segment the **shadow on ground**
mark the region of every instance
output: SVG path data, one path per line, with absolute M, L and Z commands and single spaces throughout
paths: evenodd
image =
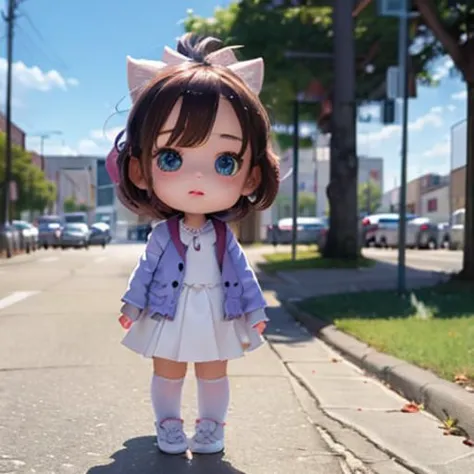
M 128 440 L 123 444 L 124 448 L 114 453 L 111 457 L 113 461 L 112 464 L 96 466 L 88 470 L 86 474 L 182 474 L 186 473 L 195 474 L 246 474 L 246 473 L 233 467 L 230 462 L 223 459 L 223 454 L 201 456 L 197 455 L 190 461 L 183 455 L 166 455 L 158 450 L 155 443 L 155 437 L 147 436 Z

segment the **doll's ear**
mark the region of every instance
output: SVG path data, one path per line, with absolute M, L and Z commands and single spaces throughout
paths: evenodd
M 146 180 L 143 174 L 142 168 L 139 160 L 135 157 L 131 157 L 129 163 L 129 177 L 133 184 L 138 188 L 143 190 L 147 190 L 147 185 Z
M 256 165 L 250 170 L 249 174 L 245 183 L 241 194 L 244 196 L 248 196 L 254 193 L 261 183 L 262 175 L 260 166 Z

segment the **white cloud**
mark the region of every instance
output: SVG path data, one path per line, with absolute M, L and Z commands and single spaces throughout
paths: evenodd
M 397 136 L 401 133 L 401 126 L 397 124 L 393 124 L 382 127 L 379 131 L 358 134 L 358 145 L 373 145 L 384 141 L 392 137 Z M 428 126 L 441 127 L 443 124 L 442 116 L 443 108 L 439 106 L 436 106 L 431 108 L 429 112 L 413 121 L 408 124 L 409 131 L 413 132 L 422 130 Z
M 28 67 L 21 61 L 13 63 L 12 73 L 14 82 L 26 89 L 31 89 L 45 92 L 57 88 L 64 90 L 68 90 L 68 86 L 77 86 L 79 83 L 77 79 L 73 78 L 64 78 L 57 70 L 43 71 L 37 66 Z M 7 60 L 4 58 L 0 58 L 0 77 L 5 77 L 7 68 Z M 5 87 L 3 79 L 2 81 L 3 88 Z
M 448 104 L 450 105 L 446 106 L 446 109 L 451 112 L 455 111 L 458 108 L 453 104 Z
M 463 101 L 467 99 L 467 90 L 462 90 L 453 94 L 452 94 L 451 98 L 454 100 Z
M 93 140 L 106 141 L 113 144 L 117 136 L 123 129 L 123 127 L 114 127 L 107 129 L 95 129 L 90 132 L 90 136 Z
M 441 142 L 436 143 L 429 149 L 424 152 L 422 156 L 425 158 L 449 158 L 451 150 L 450 147 L 450 140 L 446 140 Z
M 450 74 L 453 69 L 454 65 L 453 60 L 449 57 L 445 56 L 441 61 L 435 68 L 433 74 L 433 79 L 437 81 L 438 81 L 444 78 Z

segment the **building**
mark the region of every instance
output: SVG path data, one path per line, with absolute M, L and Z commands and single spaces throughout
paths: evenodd
M 312 208 L 308 215 L 324 216 L 328 214 L 329 205 L 326 192 L 330 179 L 330 134 L 321 134 L 317 139 L 317 143 L 314 148 L 300 149 L 298 155 L 298 189 L 299 193 L 307 192 L 315 195 L 314 211 Z M 364 156 L 359 156 L 359 162 L 358 181 L 359 185 L 370 182 L 378 185 L 383 193 L 383 159 Z M 292 207 L 293 179 L 289 178 L 281 183 L 280 187 L 279 196 L 281 202 L 278 217 L 286 217 L 290 215 Z M 282 154 L 280 174 L 284 176 L 293 167 L 293 152 L 290 148 Z
M 421 195 L 421 215 L 429 218 L 436 223 L 448 222 L 450 214 L 450 202 L 449 195 L 450 188 L 448 184 L 444 184 L 427 191 Z
M 16 145 L 25 150 L 26 135 L 24 131 L 12 122 L 11 123 L 11 136 L 12 144 Z M 5 116 L 0 112 L 0 131 L 6 133 L 7 124 Z
M 438 174 L 431 173 L 415 178 L 407 183 L 407 199 L 406 212 L 408 213 L 430 218 L 435 222 L 448 222 L 450 214 L 450 202 L 449 198 L 450 192 L 450 176 L 443 176 Z M 400 188 L 397 187 L 386 192 L 382 197 L 381 212 L 399 212 L 399 206 Z
M 466 181 L 467 147 L 467 119 L 454 125 L 451 129 L 451 166 L 450 177 L 451 189 L 449 201 L 450 201 L 450 214 L 458 209 L 465 207 Z

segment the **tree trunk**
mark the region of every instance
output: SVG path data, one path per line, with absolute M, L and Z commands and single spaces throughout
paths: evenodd
M 464 250 L 463 269 L 461 274 L 464 279 L 474 281 L 474 82 L 467 82 L 467 89 L 468 94 L 467 101 L 467 152 L 466 175 L 466 188 L 465 211 L 464 246 Z
M 331 130 L 330 182 L 327 189 L 327 194 L 329 202 L 329 218 L 330 226 L 324 251 L 324 257 L 329 258 L 356 259 L 359 254 L 357 188 L 358 168 L 358 162 L 356 152 L 356 122 L 355 99 L 355 42 L 353 34 L 354 27 L 352 13 L 353 1 L 343 0 L 335 0 L 333 9 L 334 23 L 334 94 Z

